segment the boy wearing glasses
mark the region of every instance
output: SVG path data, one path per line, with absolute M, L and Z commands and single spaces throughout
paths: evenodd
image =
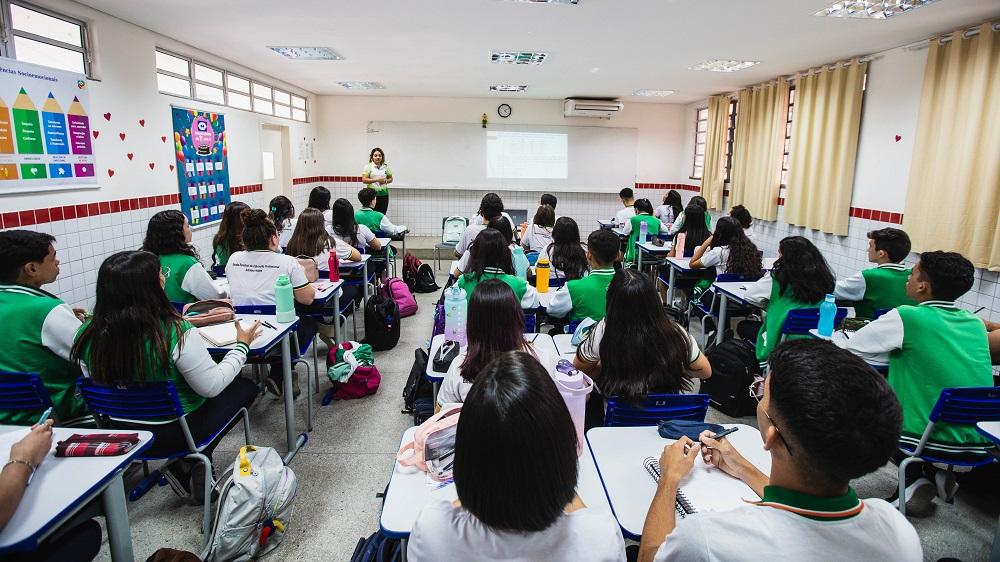
M 890 386 L 860 359 L 824 340 L 796 340 L 780 344 L 769 357 L 770 375 L 750 387 L 758 401 L 757 417 L 764 448 L 771 453 L 771 475 L 764 475 L 724 439 L 714 440 L 709 432 L 702 433 L 699 444 L 685 438 L 665 447 L 660 460 L 662 474 L 644 524 L 639 558 L 640 562 L 682 560 L 804 560 L 824 556 L 847 560 L 922 560 L 922 551 L 917 534 L 906 518 L 882 499 L 860 500 L 848 482 L 883 467 L 897 446 L 903 413 Z M 701 455 L 703 461 L 748 484 L 762 499 L 723 513 L 701 513 L 676 521 L 674 506 L 680 482 Z

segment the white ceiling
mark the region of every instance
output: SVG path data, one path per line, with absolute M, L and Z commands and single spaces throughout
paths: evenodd
M 933 35 L 1000 16 L 999 0 L 944 0 L 885 21 L 830 18 L 811 15 L 833 0 L 582 0 L 576 5 L 518 3 L 505 0 L 230 0 L 77 0 L 86 5 L 318 94 L 465 97 L 517 97 L 559 99 L 566 97 L 615 97 L 640 102 L 629 94 L 640 88 L 677 90 L 676 95 L 647 101 L 685 103 L 816 65 L 904 45 Z M 329 46 L 347 59 L 342 61 L 291 61 L 265 48 L 269 46 Z M 549 59 L 541 66 L 494 65 L 489 62 L 490 50 L 532 50 L 549 52 Z M 736 73 L 698 72 L 687 68 L 710 58 L 757 60 L 762 64 Z M 337 81 L 381 81 L 387 89 L 373 92 L 347 92 Z M 527 94 L 500 94 L 487 91 L 493 83 L 528 84 Z

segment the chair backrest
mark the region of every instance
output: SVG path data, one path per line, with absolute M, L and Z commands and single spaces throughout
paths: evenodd
M 555 288 L 562 287 L 567 282 L 566 278 L 562 277 L 550 277 L 549 281 L 549 285 L 550 289 Z
M 874 311 L 872 320 L 875 320 L 882 316 L 891 310 L 893 309 L 889 308 L 879 308 Z
M 710 397 L 705 394 L 649 394 L 639 407 L 621 402 L 615 397 L 608 398 L 604 426 L 651 426 L 656 425 L 663 420 L 675 420 L 679 419 L 703 422 L 708 408 Z
M 212 273 L 217 277 L 225 277 L 226 275 L 225 268 L 226 264 L 218 264 L 212 266 Z M 284 249 L 281 250 L 284 252 Z
M 40 377 L 36 374 L 30 373 L 0 371 L 0 410 L 6 411 L 21 410 L 32 410 L 40 412 L 53 405 Z
M 183 315 L 183 309 L 186 303 L 171 301 L 171 305 L 175 308 L 177 312 Z
M 242 305 L 234 306 L 234 312 L 237 314 L 251 314 L 272 315 L 276 314 L 276 304 L 270 304 L 268 305 Z
M 817 329 L 819 321 L 819 308 L 804 308 L 802 309 L 793 309 L 789 311 L 784 322 L 781 333 L 784 335 L 807 335 L 810 329 Z M 843 321 L 847 314 L 847 309 L 838 306 L 834 321 L 834 326 L 839 326 Z
M 118 383 L 113 386 L 100 385 L 88 377 L 80 377 L 77 381 L 77 386 L 92 413 L 118 419 L 137 420 L 169 420 L 184 416 L 184 411 L 177 394 L 176 387 L 172 381 L 166 381 L 146 383 Z
M 931 422 L 942 422 L 967 425 L 982 421 L 1000 421 L 1000 387 L 963 387 L 961 388 L 944 388 L 941 393 L 929 417 Z
M 463 233 L 468 224 L 468 219 L 461 216 L 450 216 L 442 218 L 442 237 L 441 242 L 445 244 L 457 244 L 461 239 Z
M 718 273 L 715 280 L 717 282 L 740 282 L 747 281 L 751 282 L 756 281 L 760 278 L 756 278 L 756 279 L 746 275 L 733 273 Z

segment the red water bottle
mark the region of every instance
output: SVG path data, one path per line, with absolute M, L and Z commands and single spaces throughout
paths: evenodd
M 332 248 L 330 254 L 328 262 L 329 274 L 329 281 L 337 281 L 340 279 L 339 270 L 339 260 L 336 252 L 336 248 Z

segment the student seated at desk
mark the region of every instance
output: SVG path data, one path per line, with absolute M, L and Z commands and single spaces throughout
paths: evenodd
M 615 215 L 615 225 L 619 227 L 624 227 L 636 213 L 634 207 L 635 200 L 633 190 L 630 188 L 623 188 L 619 193 L 623 208 L 617 211 Z
M 315 209 L 307 208 L 299 217 L 296 222 L 293 234 L 289 240 L 284 253 L 290 256 L 303 256 L 315 259 L 320 269 L 326 269 L 330 258 L 331 250 L 335 249 L 338 259 L 342 261 L 361 261 L 361 255 L 357 248 L 329 235 L 324 226 L 324 219 L 322 213 Z
M 560 217 L 555 223 L 552 234 L 553 241 L 539 252 L 539 260 L 546 259 L 550 262 L 550 276 L 554 279 L 558 278 L 569 280 L 579 279 L 588 274 L 589 266 L 587 255 L 587 246 L 581 243 L 579 229 L 575 220 L 569 217 Z
M 605 397 L 612 397 L 631 403 L 640 403 L 650 393 L 681 393 L 696 390 L 692 379 L 708 379 L 711 375 L 711 366 L 693 338 L 680 326 L 669 319 L 652 284 L 646 275 L 633 269 L 624 269 L 615 273 L 607 293 L 607 314 L 594 328 L 590 335 L 578 348 L 573 362 L 576 367 L 593 378 L 597 387 L 588 399 L 586 424 L 588 428 L 603 425 Z
M 154 214 L 149 221 L 145 238 L 141 249 L 157 255 L 166 278 L 165 291 L 170 302 L 189 303 L 200 300 L 219 299 L 227 296 L 225 291 L 218 288 L 200 261 L 195 247 L 191 244 L 192 232 L 186 216 L 180 210 L 166 210 Z
M 624 543 L 619 526 L 609 512 L 589 509 L 575 492 L 578 479 L 577 435 L 563 399 L 545 368 L 527 352 L 507 352 L 490 363 L 479 374 L 466 399 L 457 427 L 454 461 L 454 482 L 458 497 L 457 501 L 438 500 L 425 506 L 416 519 L 408 543 L 407 558 L 415 562 L 450 560 L 520 560 L 625 562 Z
M 238 201 L 232 201 L 226 206 L 221 218 L 218 230 L 212 240 L 213 250 L 212 265 L 224 267 L 232 253 L 243 249 L 241 237 L 243 228 L 242 217 L 243 211 L 249 209 L 248 204 Z
M 466 291 L 467 299 L 471 299 L 471 295 L 477 284 L 487 279 L 499 279 L 510 286 L 523 308 L 528 309 L 538 308 L 538 292 L 525 280 L 515 276 L 511 252 L 509 245 L 510 241 L 500 230 L 491 227 L 483 230 L 479 233 L 471 247 L 469 263 L 455 283 Z
M 293 288 L 294 301 L 301 305 L 311 305 L 315 297 L 315 288 L 309 283 L 301 266 L 293 256 L 281 253 L 275 227 L 262 209 L 252 209 L 245 214 L 243 240 L 246 250 L 235 253 L 231 256 L 226 268 L 233 305 L 275 305 L 275 282 L 280 274 L 287 275 Z M 282 395 L 283 372 L 281 357 L 270 360 L 270 376 L 265 382 L 267 389 L 273 394 Z M 315 318 L 301 317 L 297 330 L 300 343 L 311 340 L 317 329 Z M 298 378 L 293 376 L 294 395 L 298 396 Z
M 553 230 L 555 223 L 555 216 L 554 209 L 545 204 L 538 207 L 538 208 L 532 220 L 532 224 L 527 226 L 521 237 L 521 244 L 526 252 L 540 252 L 547 247 L 553 242 Z
M 991 322 L 986 320 L 983 320 L 988 333 L 988 342 L 992 361 L 994 365 L 1000 364 L 1000 323 Z
M 382 251 L 382 245 L 371 230 L 366 225 L 356 223 L 354 210 L 352 205 L 346 198 L 338 198 L 334 203 L 332 211 L 333 223 L 329 232 L 332 237 L 357 249 L 363 253 L 378 253 Z M 380 254 L 378 259 L 369 262 L 369 270 L 378 277 L 387 267 L 387 263 Z
M 502 216 L 508 220 L 509 224 L 513 225 L 513 220 L 504 212 L 504 205 L 502 200 L 498 194 L 490 192 L 484 195 L 481 201 L 479 209 L 476 214 L 469 222 L 469 224 L 464 231 L 455 249 L 455 257 L 461 257 L 469 247 L 476 237 L 486 226 L 493 219 Z
M 898 306 L 859 330 L 847 340 L 838 344 L 867 360 L 889 364 L 888 381 L 902 405 L 904 415 L 901 444 L 913 449 L 919 442 L 942 388 L 994 386 L 988 339 L 984 323 L 969 311 L 958 308 L 954 301 L 971 289 L 974 281 L 974 268 L 971 262 L 956 252 L 923 252 L 905 283 L 906 294 L 919 304 Z M 907 474 L 907 506 L 915 516 L 925 514 L 934 495 L 932 483 L 918 472 L 936 480 L 938 496 L 949 502 L 957 489 L 953 472 L 936 470 L 929 462 L 914 465 L 914 474 Z M 955 426 L 941 422 L 936 425 L 927 445 L 927 451 L 939 456 L 982 456 L 993 445 L 972 426 Z M 930 489 L 917 493 L 924 485 Z
M 837 281 L 834 294 L 838 300 L 857 301 L 855 308 L 856 315 L 861 318 L 872 318 L 876 310 L 884 308 L 894 308 L 901 305 L 912 305 L 917 303 L 907 296 L 906 283 L 911 270 L 902 263 L 910 252 L 911 244 L 908 235 L 902 230 L 893 227 L 867 232 L 868 242 L 867 257 L 869 261 L 875 263 L 876 267 L 863 270 L 850 277 Z
M 789 236 L 779 242 L 778 257 L 771 272 L 756 282 L 747 285 L 746 300 L 760 304 L 766 303 L 766 314 L 763 323 L 750 321 L 740 322 L 737 327 L 740 336 L 747 340 L 756 337 L 756 356 L 759 362 L 765 363 L 774 347 L 779 343 L 784 323 L 790 309 L 818 308 L 827 294 L 832 292 L 835 282 L 835 277 L 819 250 L 806 238 L 799 236 Z M 788 336 L 789 340 L 811 336 Z
M 708 211 L 708 207 L 707 200 L 700 196 L 693 196 L 687 205 L 698 205 L 703 211 L 706 229 L 711 230 L 711 216 Z M 671 235 L 678 233 L 687 222 L 687 206 L 684 212 L 682 212 L 680 216 L 676 218 L 672 226 L 669 231 Z
M 487 365 L 504 352 L 513 351 L 527 351 L 543 365 L 549 373 L 554 373 L 558 358 L 538 350 L 524 338 L 524 316 L 517 300 L 509 286 L 498 279 L 488 279 L 477 285 L 469 301 L 467 317 L 467 345 L 452 362 L 442 383 L 437 399 L 439 405 L 463 402 L 475 380 Z
M 668 230 L 673 223 L 681 214 L 683 210 L 682 198 L 676 190 L 669 190 L 663 199 L 663 203 L 655 209 L 653 215 L 666 225 Z
M 48 234 L 25 230 L 0 231 L 0 323 L 4 328 L 6 336 L 0 359 L 0 371 L 33 373 L 40 377 L 53 404 L 55 419 L 62 425 L 70 425 L 86 420 L 88 413 L 86 406 L 76 391 L 75 382 L 80 372 L 70 360 L 70 351 L 75 335 L 81 324 L 83 310 L 73 310 L 59 298 L 41 288 L 55 281 L 60 273 L 54 237 Z M 0 424 L 29 425 L 37 421 L 38 412 L 19 410 L 10 411 L 0 410 Z
M 770 355 L 770 374 L 750 387 L 758 402 L 756 417 L 764 448 L 771 454 L 770 476 L 764 474 L 735 449 L 728 439 L 713 440 L 709 431 L 702 433 L 699 444 L 685 437 L 664 448 L 660 461 L 661 476 L 643 527 L 639 558 L 641 562 L 736 560 L 800 561 L 813 559 L 922 561 L 922 548 L 917 534 L 905 517 L 883 499 L 859 499 L 849 482 L 877 470 L 885 464 L 896 447 L 902 415 L 900 405 L 883 379 L 862 361 L 822 340 L 785 342 Z M 690 471 L 700 455 L 705 463 L 744 482 L 762 498 L 760 502 L 749 502 L 730 511 L 697 513 L 676 521 L 675 503 L 681 480 Z
M 671 231 L 677 240 L 677 233 L 683 233 L 685 237 L 684 249 L 673 246 L 668 254 L 669 257 L 677 257 L 692 256 L 695 250 L 711 236 L 707 220 L 709 216 L 704 208 L 692 201 L 687 207 L 679 220 L 675 222 Z M 684 217 L 691 219 L 684 225 Z M 681 227 L 677 227 L 678 223 L 682 223 Z
M 614 263 L 620 258 L 619 241 L 618 236 L 609 230 L 599 229 L 589 234 L 586 257 L 591 269 L 590 274 L 582 278 L 569 281 L 554 293 L 546 310 L 548 315 L 558 318 L 567 318 L 571 321 L 581 320 L 588 317 L 597 320 L 603 319 L 606 313 L 608 288 L 615 274 Z
M 624 231 L 628 238 L 624 260 L 627 264 L 634 262 L 637 254 L 636 244 L 641 228 L 641 224 L 645 223 L 647 227 L 648 240 L 651 240 L 661 232 L 666 230 L 662 225 L 659 219 L 652 216 L 653 210 L 651 203 L 648 199 L 643 198 L 635 201 L 634 204 L 635 215 L 631 217 L 624 227 Z
M 206 343 L 195 327 L 182 318 L 167 299 L 162 288 L 166 281 L 155 255 L 144 251 L 127 251 L 114 254 L 103 262 L 98 272 L 94 315 L 80 329 L 72 349 L 72 360 L 80 362 L 85 375 L 102 385 L 166 381 L 174 383 L 195 443 L 206 438 L 241 408 L 249 406 L 257 396 L 257 386 L 250 380 L 239 376 L 248 354 L 250 344 L 261 331 L 259 321 L 246 326 L 236 321 L 237 345 L 217 364 L 208 352 Z M 153 455 L 186 449 L 185 439 L 178 424 L 136 426 L 153 432 L 155 437 L 148 454 Z M 183 487 L 197 495 L 203 492 L 203 479 L 192 486 L 191 473 L 198 470 L 204 479 L 203 465 L 196 461 L 180 461 L 169 468 Z M 202 453 L 210 457 L 217 441 Z M 129 424 L 119 423 L 115 428 L 128 428 Z M 238 252 L 230 261 L 237 260 Z
M 373 231 L 380 231 L 391 237 L 407 232 L 407 227 L 394 225 L 384 214 L 373 209 L 372 207 L 376 199 L 377 193 L 375 189 L 369 187 L 365 187 L 359 191 L 358 198 L 362 208 L 355 212 L 355 220 L 359 225 L 363 225 Z
M 517 246 L 515 242 L 511 224 L 504 216 L 498 216 L 491 220 L 485 228 L 494 229 L 500 232 L 507 243 L 512 255 Z M 456 267 L 452 274 L 456 279 L 468 270 L 471 257 L 471 244 L 470 249 L 465 251 L 457 262 Z
M 329 190 L 323 186 L 316 186 L 310 192 L 307 207 L 316 209 L 322 212 L 325 220 L 325 225 L 328 231 L 332 234 L 333 215 L 330 204 L 331 198 L 331 194 Z
M 268 217 L 274 223 L 279 235 L 279 243 L 282 248 L 286 247 L 294 231 L 295 221 L 295 208 L 291 201 L 285 196 L 280 195 L 275 197 L 270 201 L 268 209 Z
M 553 212 L 555 212 L 557 205 L 557 197 L 549 193 L 545 193 L 540 196 L 539 205 L 547 205 L 553 209 Z M 555 220 L 557 221 L 560 217 L 556 214 Z
M 728 217 L 721 217 L 717 223 L 715 232 L 710 236 L 695 250 L 689 266 L 696 269 L 714 267 L 717 274 L 730 274 L 739 275 L 752 280 L 758 279 L 763 275 L 762 260 L 759 250 L 753 242 L 746 237 L 743 229 L 735 219 Z
M 730 211 L 730 216 L 738 222 L 742 228 L 747 238 L 753 239 L 755 235 L 752 224 L 753 220 L 749 211 L 742 205 L 734 205 Z

